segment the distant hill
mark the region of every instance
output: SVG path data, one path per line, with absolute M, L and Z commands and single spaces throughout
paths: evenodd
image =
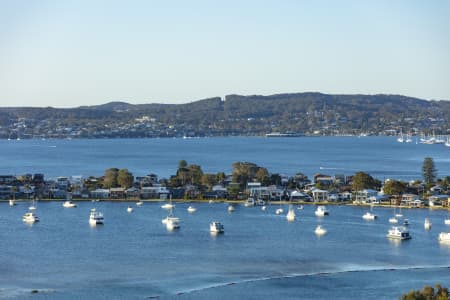
M 196 135 L 200 136 L 231 135 L 262 135 L 272 132 L 292 132 L 310 134 L 357 134 L 361 133 L 378 134 L 391 134 L 402 129 L 403 132 L 432 132 L 443 134 L 450 133 L 450 101 L 431 101 L 398 95 L 334 95 L 318 93 L 295 93 L 264 96 L 256 95 L 247 96 L 237 95 L 227 95 L 224 100 L 218 97 L 206 99 L 184 104 L 141 104 L 135 105 L 123 102 L 112 102 L 101 105 L 59 109 L 50 107 L 44 108 L 16 107 L 0 108 L 0 138 L 18 134 L 24 136 L 87 137 L 142 137 Z

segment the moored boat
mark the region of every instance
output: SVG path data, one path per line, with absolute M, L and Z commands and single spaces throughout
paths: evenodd
M 28 212 L 23 215 L 23 221 L 27 223 L 32 223 L 37 222 L 39 221 L 39 217 L 38 217 L 32 212 Z
M 450 243 L 450 232 L 441 232 L 439 235 L 439 241 L 441 242 Z
M 315 229 L 315 234 L 320 235 L 322 235 L 326 233 L 328 231 L 320 225 L 318 225 Z
M 224 225 L 219 222 L 215 221 L 210 223 L 210 232 L 213 233 L 217 234 L 218 233 L 223 233 L 224 231 Z
M 296 218 L 295 210 L 293 208 L 291 204 L 289 207 L 289 209 L 287 215 L 286 214 L 287 221 L 293 222 Z
M 318 206 L 315 212 L 315 215 L 318 216 L 324 216 L 329 215 L 329 212 L 325 206 L 321 205 L 319 206 Z
M 165 224 L 167 229 L 170 230 L 179 229 L 180 227 L 180 222 L 179 218 L 173 217 L 168 217 Z
M 400 227 L 394 226 L 392 228 L 388 230 L 388 232 L 387 237 L 390 238 L 402 240 L 410 239 L 411 237 L 408 230 L 404 227 Z
M 71 201 L 65 201 L 62 206 L 65 208 L 72 208 L 77 207 L 77 205 Z
M 130 206 L 127 207 L 127 212 L 129 213 L 133 212 L 133 208 Z
M 188 212 L 191 213 L 195 212 L 197 209 L 195 207 L 191 206 L 190 205 L 187 209 Z
M 230 212 L 234 212 L 235 211 L 235 207 L 233 205 L 229 205 L 227 209 L 229 213 Z
M 427 230 L 431 229 L 432 224 L 430 220 L 427 218 L 425 218 L 424 224 L 424 228 Z
M 89 223 L 92 225 L 99 225 L 104 224 L 104 218 L 102 213 L 97 211 L 95 208 L 92 208 L 90 212 Z
M 362 217 L 363 219 L 368 220 L 373 220 L 377 219 L 377 215 L 374 214 L 370 212 L 366 212 Z

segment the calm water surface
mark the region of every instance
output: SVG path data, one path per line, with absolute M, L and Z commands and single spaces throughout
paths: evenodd
M 191 163 L 200 165 L 205 172 L 231 172 L 233 161 L 249 161 L 265 167 L 271 172 L 292 175 L 300 171 L 310 176 L 318 172 L 329 174 L 353 174 L 358 171 L 364 171 L 379 178 L 394 178 L 413 179 L 421 177 L 421 169 L 424 157 L 429 156 L 433 158 L 440 176 L 450 175 L 450 148 L 442 145 L 404 144 L 396 142 L 395 137 L 312 137 L 290 138 L 251 138 L 238 137 L 234 138 L 170 139 L 116 139 L 94 140 L 28 140 L 14 141 L 0 140 L 0 174 L 45 173 L 47 177 L 78 175 L 103 175 L 105 170 L 111 167 L 126 168 L 138 176 L 154 173 L 166 178 L 176 173 L 178 161 L 184 159 Z
M 268 299 L 276 297 L 284 299 L 394 299 L 411 289 L 438 282 L 450 287 L 450 246 L 438 244 L 437 237 L 440 231 L 450 231 L 443 223 L 447 212 L 422 209 L 403 211 L 409 219 L 412 240 L 400 243 L 387 240 L 388 218 L 394 213 L 391 209 L 375 208 L 380 220 L 372 222 L 363 221 L 364 208 L 343 206 L 331 207 L 331 216 L 323 218 L 315 218 L 313 205 L 297 211 L 298 220 L 292 223 L 274 213 L 276 205 L 264 212 L 257 208 L 238 207 L 235 213 L 229 214 L 225 204 L 194 204 L 199 210 L 193 214 L 186 213 L 187 204 L 177 204 L 174 214 L 182 219 L 180 231 L 168 232 L 160 221 L 168 213 L 160 208 L 161 203 L 147 203 L 130 214 L 126 212 L 127 203 L 84 202 L 74 209 L 64 209 L 59 202 L 39 202 L 37 213 L 42 221 L 32 226 L 23 224 L 21 219 L 29 204 L 22 203 L 14 207 L 0 202 L 0 298 L 25 299 L 144 299 L 148 297 L 195 299 Z M 419 178 L 423 157 L 433 157 L 440 176 L 450 175 L 450 148 L 438 145 L 399 144 L 389 137 L 347 138 L 326 137 L 322 138 L 238 138 L 119 140 L 45 140 L 0 141 L 0 174 L 45 173 L 47 177 L 78 175 L 101 175 L 109 167 L 127 168 L 137 176 L 153 172 L 165 178 L 175 173 L 178 161 L 182 159 L 201 165 L 205 172 L 231 171 L 231 164 L 236 161 L 250 161 L 266 167 L 271 171 L 289 175 L 302 171 L 311 177 L 315 172 L 352 174 L 361 169 L 381 179 L 391 177 L 406 179 Z M 105 225 L 93 228 L 88 225 L 89 209 L 95 206 L 106 215 Z M 209 233 L 209 222 L 219 219 L 225 226 L 225 235 L 213 237 Z M 325 236 L 318 237 L 312 232 L 319 222 L 329 230 Z M 423 222 L 427 216 L 434 223 L 430 231 L 424 231 Z M 30 294 L 31 289 L 41 290 L 39 294 Z
M 222 299 L 239 298 L 250 299 L 271 298 L 276 295 L 288 299 L 348 299 L 358 295 L 368 299 L 395 299 L 399 295 L 412 289 L 439 282 L 446 285 L 450 282 L 450 246 L 439 244 L 437 238 L 439 232 L 449 230 L 444 224 L 447 212 L 422 209 L 403 210 L 403 214 L 410 220 L 410 229 L 413 239 L 402 242 L 392 241 L 385 237 L 389 226 L 388 219 L 393 213 L 393 209 L 375 208 L 380 220 L 364 221 L 361 217 L 366 209 L 361 207 L 339 206 L 330 207 L 331 215 L 320 219 L 314 215 L 315 206 L 307 206 L 302 210 L 297 210 L 298 219 L 290 224 L 285 217 L 274 213 L 278 205 L 273 205 L 263 212 L 259 207 L 249 208 L 239 206 L 234 213 L 227 213 L 227 204 L 193 204 L 199 209 L 191 215 L 186 211 L 188 204 L 177 203 L 174 214 L 182 219 L 180 231 L 168 232 L 160 221 L 168 213 L 160 207 L 161 203 L 146 203 L 131 213 L 126 212 L 127 203 L 83 202 L 75 209 L 64 209 L 60 202 L 39 202 L 37 212 L 42 221 L 33 225 L 22 224 L 21 217 L 28 207 L 26 202 L 10 208 L 7 203 L 0 204 L 0 298 L 83 299 L 89 298 L 102 299 L 120 298 L 139 299 L 150 297 L 193 299 Z M 94 206 L 105 214 L 105 225 L 92 228 L 88 223 L 89 209 Z M 225 226 L 225 235 L 210 236 L 208 223 L 219 219 Z M 317 224 L 322 224 L 329 232 L 320 238 L 313 233 Z M 430 231 L 424 230 L 423 221 L 427 217 L 434 223 Z M 33 289 L 44 291 L 35 296 L 29 293 Z

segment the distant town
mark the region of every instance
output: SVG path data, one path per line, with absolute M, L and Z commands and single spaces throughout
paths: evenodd
M 212 136 L 271 136 L 374 135 L 391 135 L 408 134 L 413 136 L 424 135 L 450 135 L 450 101 L 429 101 L 397 95 L 332 95 L 317 93 L 299 93 L 264 96 L 251 96 L 229 95 L 223 99 L 218 97 L 182 104 L 143 104 L 135 105 L 123 102 L 111 102 L 103 105 L 60 109 L 56 108 L 6 107 L 0 108 L 0 139 L 34 139 L 117 138 L 207 137 Z
M 407 182 L 390 179 L 382 182 L 363 172 L 359 172 L 351 176 L 322 174 L 315 174 L 312 180 L 300 172 L 291 177 L 278 174 L 269 173 L 267 169 L 250 162 L 234 162 L 232 175 L 221 172 L 214 174 L 203 173 L 200 166 L 189 164 L 183 160 L 179 162 L 177 173 L 168 179 L 159 179 L 156 174 L 136 177 L 127 169 L 112 168 L 105 170 L 105 175 L 98 177 L 90 176 L 86 178 L 79 176 L 61 177 L 51 180 L 46 179 L 44 174 L 0 175 L 0 199 L 42 200 L 91 199 L 135 201 L 143 199 L 166 200 L 170 198 L 189 201 L 202 200 L 230 200 L 247 201 L 251 200 L 253 204 L 284 201 L 320 203 L 349 203 L 371 205 L 375 204 L 398 205 L 409 207 L 437 206 L 448 207 L 450 203 L 450 177 L 436 178 L 434 164 L 431 158 L 425 158 L 424 163 L 424 179 Z

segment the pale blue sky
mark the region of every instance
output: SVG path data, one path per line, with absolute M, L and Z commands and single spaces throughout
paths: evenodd
M 45 106 L 68 107 L 99 104 L 111 101 L 126 101 L 132 103 L 184 103 L 204 98 L 232 94 L 268 94 L 313 91 L 332 93 L 400 94 L 428 99 L 450 99 L 450 1 L 363 1 L 236 1 L 232 0 L 218 1 L 56 1 L 0 0 L 0 106 Z

